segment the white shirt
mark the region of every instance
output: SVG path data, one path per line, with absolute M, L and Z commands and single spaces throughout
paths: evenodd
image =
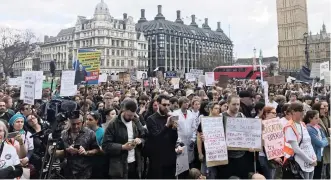
M 283 125 L 283 129 L 285 127 L 288 122 L 288 120 L 284 117 L 283 116 L 280 120 L 282 125 Z
M 134 140 L 133 137 L 133 128 L 132 121 L 127 122 L 121 118 L 123 123 L 124 123 L 127 128 L 128 138 L 128 142 L 130 142 Z M 135 161 L 135 150 L 133 149 L 129 151 L 128 150 L 128 155 L 127 159 L 128 163 L 131 163 Z
M 272 102 L 268 102 L 266 106 L 270 106 L 274 108 L 275 109 L 277 109 L 278 103 L 274 101 Z
M 6 168 L 10 166 L 14 166 L 20 164 L 20 161 L 16 150 L 14 146 L 10 145 L 5 142 L 4 145 L 3 151 L 0 158 L 0 169 L 2 169 Z

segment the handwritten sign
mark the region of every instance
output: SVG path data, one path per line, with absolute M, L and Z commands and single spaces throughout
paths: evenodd
M 31 104 L 29 105 L 34 105 L 35 93 L 35 86 L 36 78 L 34 73 L 27 73 L 24 77 L 24 103 Z
M 42 86 L 44 77 L 43 76 L 43 71 L 23 71 L 22 74 L 22 84 L 24 83 L 23 80 L 24 81 L 26 74 L 31 74 L 32 72 L 35 76 L 35 99 L 41 99 L 42 97 Z M 22 101 L 24 98 L 24 88 L 26 87 L 22 86 L 21 85 L 20 98 Z
M 192 82 L 190 81 L 195 81 L 196 79 L 194 75 L 195 74 L 189 73 L 185 73 L 185 78 L 186 80 Z
M 177 176 L 182 173 L 188 170 L 189 169 L 188 154 L 187 149 L 184 145 L 183 150 L 183 152 L 181 154 L 177 155 L 176 164 L 176 173 L 175 175 Z
M 262 136 L 264 142 L 264 146 L 266 154 L 268 160 L 269 160 L 284 156 L 283 155 L 284 139 L 282 122 L 281 124 L 279 118 L 276 118 L 268 120 L 263 120 L 262 123 L 263 127 Z
M 260 119 L 250 118 L 236 118 L 228 117 L 226 120 L 226 140 L 228 149 L 237 150 L 248 150 L 252 148 L 257 151 L 260 151 L 262 148 L 262 124 Z
M 62 71 L 61 84 L 60 91 L 60 95 L 63 96 L 74 96 L 76 94 L 77 90 L 77 85 L 74 85 L 75 81 L 75 71 Z
M 302 142 L 300 146 L 300 148 L 304 153 L 305 154 L 310 158 L 314 160 L 318 159 L 317 158 L 314 150 L 311 143 L 311 139 L 306 127 L 302 127 L 302 134 L 303 132 L 302 138 L 303 136 Z M 314 171 L 314 166 L 313 166 L 308 162 L 300 156 L 295 156 L 295 159 L 296 161 L 304 172 L 310 172 Z M 302 124 L 301 126 L 303 126 Z
M 214 72 L 205 72 L 205 85 L 208 86 L 213 86 L 215 81 L 214 76 Z
M 207 167 L 210 167 L 220 165 L 228 164 L 227 143 L 226 145 L 225 136 L 223 122 L 223 118 L 221 117 L 204 117 L 202 118 L 201 119 L 202 131 L 205 137 L 204 146 L 205 146 L 206 156 Z

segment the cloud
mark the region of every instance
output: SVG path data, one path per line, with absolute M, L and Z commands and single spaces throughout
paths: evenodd
M 174 21 L 176 18 L 176 10 L 181 10 L 184 21 L 188 25 L 191 21 L 191 15 L 195 13 L 200 28 L 205 18 L 209 17 L 209 26 L 216 31 L 217 21 L 221 22 L 222 28 L 227 35 L 231 34 L 231 38 L 234 44 L 235 53 L 240 57 L 251 57 L 253 54 L 253 48 L 262 49 L 264 56 L 278 56 L 277 49 L 278 42 L 276 4 L 276 0 L 202 0 L 138 0 L 126 0 L 125 2 L 118 0 L 103 0 L 109 5 L 110 13 L 113 17 L 122 17 L 122 13 L 127 13 L 137 21 L 140 17 L 140 9 L 146 9 L 146 18 L 149 20 L 153 19 L 157 13 L 157 5 L 163 5 L 162 14 L 169 20 Z M 0 18 L 0 26 L 8 26 L 23 29 L 31 29 L 36 32 L 38 36 L 49 35 L 55 36 L 61 29 L 75 26 L 77 15 L 92 17 L 94 12 L 94 7 L 102 0 L 5 0 L 1 0 L 0 11 L 2 15 Z M 329 32 L 331 26 L 330 21 L 330 8 L 331 4 L 330 0 L 308 0 L 308 6 L 309 28 L 314 33 L 319 32 L 324 21 Z

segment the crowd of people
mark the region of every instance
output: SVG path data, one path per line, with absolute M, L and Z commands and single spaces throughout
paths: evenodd
M 49 88 L 43 89 L 42 99 L 36 100 L 34 105 L 25 104 L 19 99 L 20 92 L 18 87 L 8 87 L 0 92 L 0 139 L 1 143 L 0 152 L 0 177 L 14 178 L 18 176 L 33 179 L 44 177 L 43 173 L 52 168 L 56 177 L 75 179 L 176 179 L 176 160 L 186 147 L 188 155 L 189 169 L 177 175 L 178 179 L 281 179 L 294 178 L 315 179 L 330 178 L 330 88 L 322 86 L 314 87 L 310 84 L 296 83 L 286 83 L 279 85 L 269 85 L 267 95 L 258 80 L 229 80 L 228 84 L 222 87 L 216 85 L 209 87 L 198 87 L 198 83 L 181 80 L 178 90 L 171 86 L 170 81 L 160 81 L 160 84 L 144 87 L 139 83 L 131 83 L 111 82 L 90 86 L 79 86 L 76 95 L 69 98 L 78 104 L 79 116 L 66 119 L 61 136 L 61 140 L 56 146 L 54 167 L 43 171 L 43 158 L 45 154 L 51 154 L 53 149 L 47 147 L 47 137 L 35 134 L 52 128 L 46 119 L 44 108 L 52 99 L 62 99 L 59 95 L 60 87 L 53 91 Z M 228 117 L 249 118 L 258 118 L 262 121 L 278 117 L 283 125 L 284 141 L 284 157 L 268 160 L 263 147 L 261 151 L 257 152 L 253 150 L 228 150 L 228 164 L 209 167 L 207 166 L 204 142 L 205 137 L 201 123 L 201 118 L 206 116 L 217 117 L 222 117 L 224 122 Z M 303 146 L 314 148 L 314 155 L 310 156 L 304 153 Z M 298 175 L 290 167 L 289 162 L 297 162 L 299 170 Z

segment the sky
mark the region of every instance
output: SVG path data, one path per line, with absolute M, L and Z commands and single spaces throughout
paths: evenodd
M 262 49 L 264 57 L 273 56 L 278 56 L 277 47 L 278 43 L 277 24 L 276 0 L 124 0 L 104 0 L 108 5 L 112 17 L 121 18 L 125 12 L 137 22 L 140 17 L 140 9 L 145 9 L 147 19 L 150 20 L 154 18 L 157 13 L 157 5 L 163 5 L 162 12 L 166 19 L 173 21 L 176 19 L 176 11 L 180 9 L 186 25 L 191 22 L 191 15 L 196 14 L 197 22 L 201 28 L 204 18 L 209 18 L 209 26 L 216 31 L 217 22 L 220 21 L 223 31 L 232 39 L 234 46 L 234 56 L 240 58 L 248 58 L 253 56 L 253 52 L 254 46 L 258 51 Z M 0 27 L 7 27 L 21 29 L 29 29 L 36 33 L 36 34 L 42 42 L 44 35 L 56 36 L 61 29 L 74 26 L 78 16 L 93 17 L 94 7 L 102 0 L 0 0 Z M 324 22 L 329 33 L 331 30 L 331 0 L 307 0 L 308 8 L 308 17 L 309 29 L 314 34 L 319 32 Z

